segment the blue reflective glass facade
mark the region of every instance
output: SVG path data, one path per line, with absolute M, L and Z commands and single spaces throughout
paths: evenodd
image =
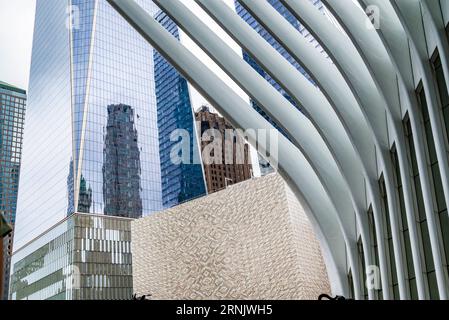
M 26 243 L 74 212 L 102 214 L 118 216 L 139 217 L 162 209 L 158 125 L 154 82 L 153 49 L 105 0 L 38 0 L 37 4 L 29 92 L 29 103 L 24 140 L 23 168 L 20 181 L 17 215 L 17 224 L 14 251 Z M 139 4 L 151 14 L 155 5 L 149 0 L 138 0 Z
M 156 51 L 154 51 L 154 64 L 159 133 L 160 158 L 161 164 L 162 196 L 164 208 L 171 207 L 194 198 L 202 196 L 206 194 L 206 187 L 202 165 L 200 159 L 197 136 L 197 132 L 191 103 L 187 81 Z M 175 145 L 179 143 L 178 139 L 171 139 L 171 134 L 178 129 L 185 130 L 188 134 L 188 138 L 190 142 L 189 153 L 189 158 L 192 162 L 196 159 L 196 163 L 188 163 L 174 164 L 171 158 L 171 153 Z M 179 30 L 175 23 L 163 12 L 159 11 L 155 17 L 173 36 L 180 40 Z

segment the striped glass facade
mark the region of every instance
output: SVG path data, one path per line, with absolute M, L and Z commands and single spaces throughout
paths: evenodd
M 69 217 L 51 228 L 15 253 L 12 268 L 10 295 L 10 300 L 131 300 L 133 295 L 132 274 L 131 241 L 131 219 L 100 215 L 76 214 Z

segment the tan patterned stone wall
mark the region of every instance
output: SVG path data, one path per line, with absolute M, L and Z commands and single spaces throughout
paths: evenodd
M 330 293 L 330 288 L 326 270 L 318 243 L 300 204 L 279 175 L 270 175 L 265 177 L 251 180 L 232 186 L 225 190 L 132 222 L 132 242 L 134 289 L 138 295 L 152 294 L 153 299 L 317 299 L 320 293 Z

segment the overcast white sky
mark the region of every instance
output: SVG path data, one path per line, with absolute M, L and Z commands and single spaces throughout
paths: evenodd
M 32 38 L 34 23 L 35 0 L 0 0 L 0 80 L 22 88 L 27 89 L 31 56 Z

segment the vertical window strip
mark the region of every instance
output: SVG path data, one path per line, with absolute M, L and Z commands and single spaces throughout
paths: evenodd
M 361 239 L 360 237 L 357 243 L 358 250 L 359 266 L 359 267 L 361 271 L 363 280 L 362 287 L 363 287 L 362 292 L 364 300 L 368 300 L 369 299 L 368 292 L 366 284 L 367 278 L 366 269 L 366 265 L 364 255 L 364 251 L 363 244 Z
M 432 128 L 428 111 L 428 107 L 424 90 L 422 85 L 420 85 L 417 90 L 417 95 L 421 110 L 423 120 L 424 130 L 428 160 L 428 164 L 431 170 L 431 175 L 433 206 L 437 216 L 436 220 L 438 223 L 443 246 L 442 245 L 444 259 L 446 267 L 449 265 L 449 220 L 446 201 L 445 200 L 438 160 L 436 153 L 436 149 L 432 133 Z
M 397 152 L 396 147 L 391 148 L 391 155 L 394 169 L 394 173 L 396 192 L 396 196 L 399 204 L 398 208 L 401 219 L 400 220 L 400 226 L 402 247 L 404 248 L 403 255 L 405 257 L 406 265 L 406 278 L 409 284 L 410 296 L 412 300 L 418 300 L 418 295 L 416 281 L 416 277 L 413 260 L 411 248 L 411 244 L 408 223 L 405 206 L 404 195 Z
M 434 75 L 438 90 L 439 100 L 441 104 L 441 112 L 444 122 L 445 129 L 446 135 L 446 140 L 449 146 L 449 95 L 447 89 L 447 83 L 444 74 L 443 66 L 441 62 L 440 55 L 437 49 L 434 54 L 432 59 L 432 63 L 434 71 Z M 449 252 L 447 251 L 449 247 L 449 220 L 448 216 L 447 209 L 441 210 L 441 199 L 440 204 L 438 209 L 439 213 L 439 220 L 441 228 L 443 241 L 445 245 L 445 259 L 446 267 L 449 273 Z M 442 197 L 444 200 L 444 194 L 441 186 L 439 193 L 437 196 L 437 200 Z M 449 24 L 446 29 L 449 33 Z
M 378 249 L 378 243 L 377 239 L 375 222 L 372 207 L 371 205 L 367 213 L 368 215 L 368 219 L 370 234 L 370 238 L 372 242 L 371 244 L 373 253 L 374 253 L 374 261 L 376 268 L 380 268 L 379 256 Z M 380 289 L 374 290 L 374 295 L 376 299 L 381 300 L 383 299 L 383 295 L 382 286 Z
M 391 286 L 393 291 L 393 295 L 394 299 L 399 299 L 398 277 L 397 277 L 394 251 L 392 233 L 390 220 L 389 207 L 386 190 L 385 182 L 383 176 L 379 180 L 379 186 L 381 194 L 382 212 L 383 222 L 386 227 L 385 230 L 384 238 L 386 241 L 386 250 L 389 262 L 388 264 L 389 282 Z
M 349 297 L 350 299 L 354 299 L 355 298 L 354 289 L 354 284 L 353 280 L 352 271 L 353 270 L 349 269 L 348 274 L 348 279 L 349 293 Z
M 435 82 L 436 82 L 439 95 L 439 100 L 441 104 L 442 115 L 443 117 L 447 140 L 449 137 L 449 96 L 447 90 L 446 82 L 443 68 L 440 57 L 438 51 L 435 52 L 432 59 L 432 66 L 433 66 Z M 420 90 L 423 91 L 425 90 Z
M 403 121 L 404 131 L 406 138 L 406 145 L 408 154 L 408 158 L 411 170 L 411 174 L 413 183 L 413 189 L 414 197 L 413 195 L 415 210 L 415 216 L 418 226 L 417 230 L 419 234 L 418 237 L 420 241 L 420 251 L 423 253 L 424 261 L 422 266 L 425 279 L 427 280 L 429 293 L 431 299 L 438 299 L 439 295 L 437 286 L 435 270 L 430 242 L 429 232 L 427 222 L 427 218 L 425 213 L 423 197 L 420 179 L 420 174 L 418 168 L 416 154 L 414 146 L 414 139 L 409 118 L 407 114 Z

